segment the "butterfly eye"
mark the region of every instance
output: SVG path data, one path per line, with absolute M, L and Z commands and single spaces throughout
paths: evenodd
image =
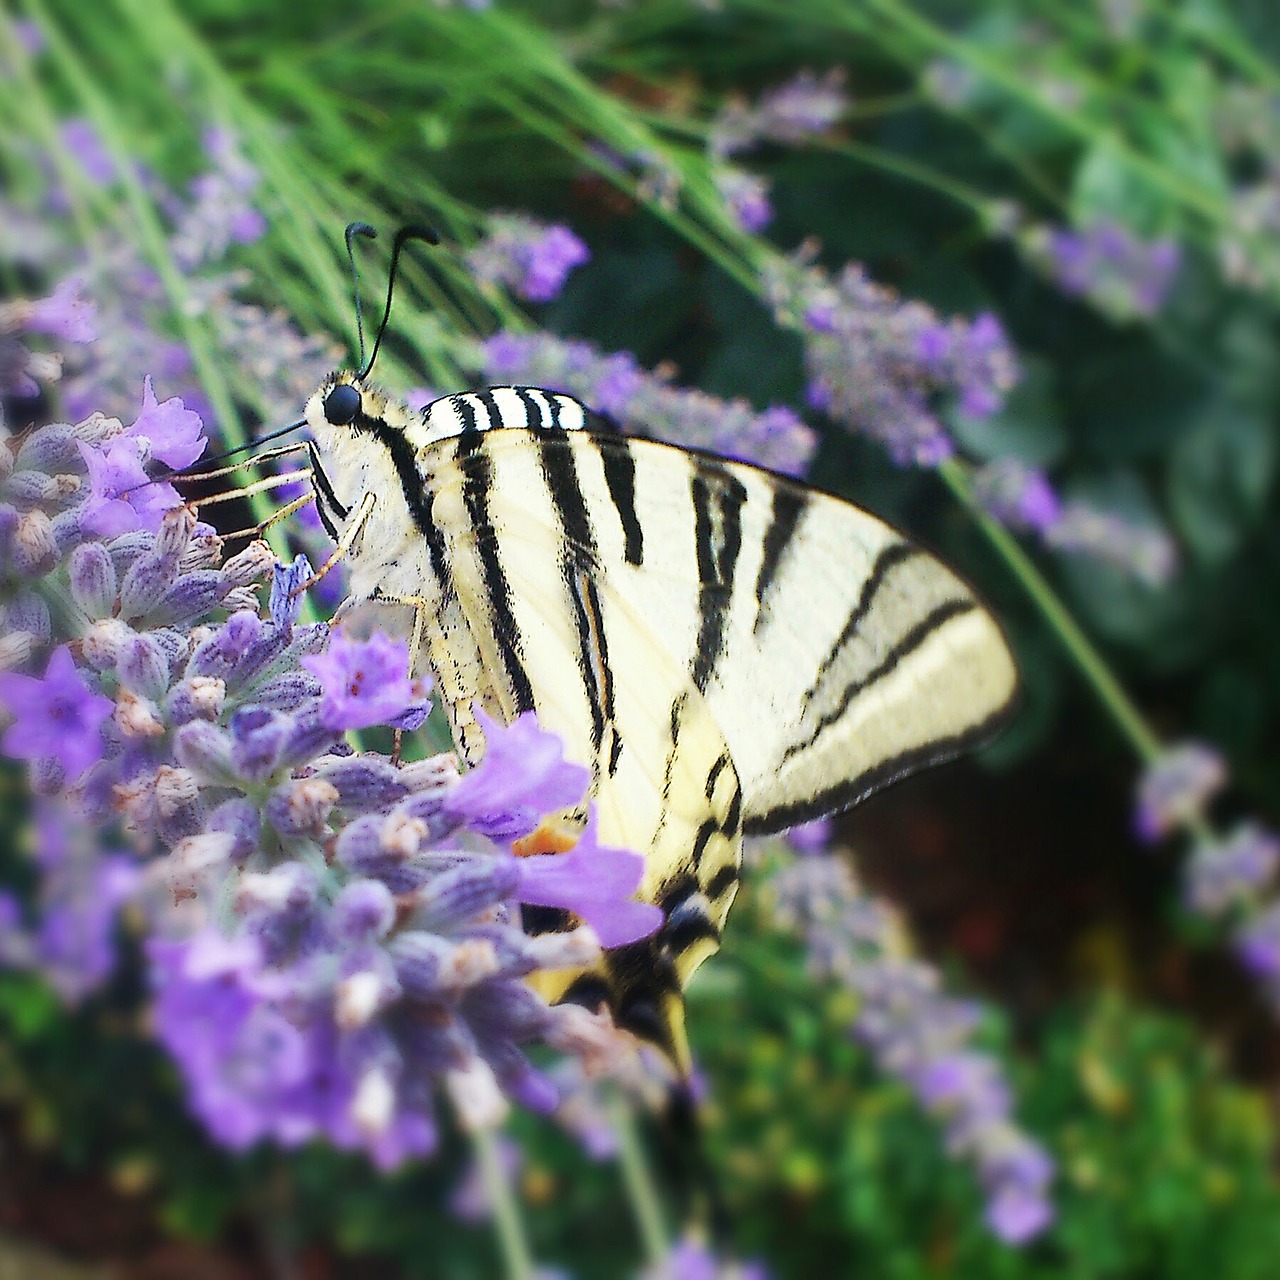
M 336 386 L 329 392 L 323 403 L 323 411 L 328 422 L 334 425 L 346 425 L 352 422 L 361 409 L 361 393 L 354 385 L 344 383 Z

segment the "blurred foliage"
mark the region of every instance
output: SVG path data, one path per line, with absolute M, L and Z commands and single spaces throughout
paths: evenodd
M 1280 811 L 1280 510 L 1278 506 L 1280 235 L 1248 222 L 1246 198 L 1280 170 L 1280 8 L 1263 0 L 1100 0 L 1095 4 L 861 1 L 505 5 L 481 14 L 429 4 L 262 6 L 246 0 L 41 0 L 17 8 L 51 34 L 40 93 L 0 93 L 1 127 L 38 145 L 6 156 L 12 193 L 37 191 L 54 120 L 81 114 L 174 183 L 195 172 L 199 130 L 212 121 L 236 129 L 263 177 L 270 236 L 243 251 L 256 299 L 284 306 L 304 329 L 354 339 L 339 229 L 350 218 L 428 217 L 465 245 L 489 208 L 517 208 L 572 222 L 594 257 L 539 319 L 550 328 L 677 368 L 680 381 L 763 403 L 800 401 L 804 381 L 798 340 L 778 332 L 749 288 L 753 252 L 694 182 L 708 115 L 726 94 L 749 95 L 804 68 L 844 67 L 855 108 L 836 138 L 811 149 L 763 148 L 749 163 L 774 181 L 771 241 L 786 249 L 815 236 L 827 265 L 860 260 L 875 278 L 948 311 L 995 310 L 1023 353 L 1024 381 L 998 420 L 954 427 L 973 458 L 1015 457 L 1050 469 L 1063 488 L 1167 521 L 1183 549 L 1183 571 L 1166 587 L 1147 587 L 1083 559 L 1046 562 L 1049 575 L 1163 731 L 1215 739 L 1231 758 L 1238 808 Z M 837 1259 L 860 1277 L 1265 1277 L 1280 1254 L 1280 1197 L 1271 1168 L 1276 1132 L 1267 1098 L 1236 1083 L 1187 1012 L 1153 1012 L 1136 996 L 1062 993 L 1061 1007 L 1023 1044 L 994 1016 L 988 1036 L 1013 1061 L 1023 1119 L 1058 1155 L 1060 1221 L 1044 1241 L 1019 1254 L 982 1231 L 979 1193 L 902 1090 L 882 1081 L 848 1039 L 845 999 L 809 984 L 800 955 L 745 906 L 736 910 L 727 951 L 693 987 L 692 1031 L 715 1098 L 707 1137 L 733 1210 L 737 1246 L 791 1277 Z M 99 1181 L 106 1214 L 121 1196 L 166 1230 L 258 1254 L 320 1240 L 388 1275 L 490 1276 L 493 1244 L 442 1208 L 466 1155 L 453 1140 L 439 1163 L 384 1180 L 331 1151 L 235 1158 L 210 1149 L 183 1113 L 172 1072 L 140 1036 L 139 994 L 126 975 L 109 995 L 71 1017 L 32 979 L 0 981 L 0 1088 L 24 1162 Z M 995 558 L 931 476 L 900 472 L 869 444 L 830 434 L 816 476 L 919 533 L 976 578 L 1007 620 L 1024 662 L 1029 709 L 1002 759 L 1055 753 L 1072 763 L 1060 802 L 1073 807 L 1116 785 L 1109 726 L 1080 713 L 1077 678 Z M 1171 302 L 1151 321 L 1115 319 L 1047 282 L 1001 221 L 1011 205 L 1027 224 L 1085 225 L 1102 217 L 1181 242 L 1185 258 Z M 541 1257 L 560 1260 L 573 1233 L 575 1275 L 619 1276 L 637 1255 L 615 1173 L 587 1164 L 562 1136 L 526 1121 L 523 1190 Z M 387 376 L 402 386 L 464 382 L 467 353 L 440 340 L 441 319 L 520 324 L 520 316 L 471 291 L 454 256 L 410 267 Z M 691 176 L 687 203 L 663 209 L 592 169 L 592 141 L 623 151 L 654 146 Z M 147 238 L 145 207 L 80 189 L 72 212 L 85 227 Z M 250 425 L 296 408 L 262 404 L 216 359 L 203 370 Z M 1118 860 L 1138 857 L 1123 831 L 1098 829 Z

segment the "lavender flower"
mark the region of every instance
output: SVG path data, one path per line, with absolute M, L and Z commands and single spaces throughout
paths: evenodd
M 975 417 L 987 416 L 1000 407 L 1017 374 L 1012 353 L 995 318 L 986 314 L 970 322 L 954 319 L 944 322 L 924 303 L 902 303 L 891 291 L 871 282 L 859 266 L 849 265 L 834 279 L 802 258 L 773 262 L 765 271 L 765 287 L 779 321 L 798 328 L 805 337 L 810 403 L 851 430 L 867 434 L 884 445 L 898 463 L 933 467 L 955 451 L 943 422 L 947 411 Z
M 862 892 L 845 860 L 837 855 L 813 853 L 791 862 L 772 877 L 770 885 L 779 922 L 800 935 L 808 949 L 810 968 L 820 978 L 837 981 L 857 994 L 861 1003 L 851 1032 L 868 1047 L 880 1068 L 904 1082 L 942 1126 L 948 1151 L 973 1163 L 987 1197 L 986 1221 L 993 1232 L 1008 1243 L 1021 1245 L 1044 1230 L 1054 1215 L 1047 1193 L 1054 1164 L 1041 1147 L 1018 1129 L 1011 1116 L 1011 1097 L 996 1060 L 968 1045 L 980 1017 L 978 1006 L 943 995 L 937 971 L 908 956 L 902 930 L 889 909 Z
M 545 303 L 559 295 L 570 271 L 586 262 L 590 255 L 585 244 L 566 226 L 547 225 L 521 214 L 498 214 L 491 216 L 487 236 L 466 254 L 466 263 L 481 283 L 506 287 L 530 302 Z
M 712 175 L 716 188 L 735 223 L 750 235 L 762 231 L 773 218 L 773 211 L 768 198 L 769 184 L 762 177 L 732 166 L 714 168 Z
M 640 1273 L 638 1280 L 768 1280 L 769 1273 L 760 1262 L 736 1263 L 718 1259 L 707 1245 L 695 1239 L 686 1237 L 672 1246 L 666 1258 L 659 1265 L 647 1267 Z
M 103 756 L 102 726 L 115 709 L 112 700 L 88 688 L 76 668 L 67 645 L 55 649 L 42 678 L 34 678 L 14 672 L 0 673 L 0 700 L 13 718 L 0 746 L 10 758 L 55 762 L 69 781 L 74 781 Z
M 224 130 L 215 128 L 205 131 L 203 149 L 211 167 L 191 183 L 191 199 L 177 214 L 171 245 L 178 263 L 187 271 L 212 261 L 220 260 L 232 244 L 253 242 L 266 232 L 266 220 L 250 201 L 259 181 L 257 171 L 241 154 L 236 138 Z
M 329 638 L 327 628 L 259 618 L 257 589 L 275 557 L 260 542 L 224 561 L 219 543 L 180 505 L 157 523 L 103 536 L 89 517 L 105 509 L 91 466 L 103 449 L 123 448 L 144 475 L 156 442 L 191 452 L 182 406 L 148 404 L 149 436 L 99 417 L 33 432 L 16 458 L 0 450 L 0 487 L 13 553 L 0 562 L 8 578 L 4 637 L 17 663 L 59 639 L 42 678 L 12 671 L 0 678 L 0 691 L 18 718 L 17 753 L 33 756 L 32 788 L 61 795 L 63 826 L 39 836 L 41 924 L 28 932 L 11 897 L 0 902 L 11 929 L 0 958 L 42 969 L 70 995 L 81 995 L 111 969 L 110 923 L 127 897 L 147 921 L 157 1034 L 178 1062 L 193 1109 L 218 1139 L 237 1148 L 264 1138 L 291 1145 L 318 1136 L 389 1165 L 433 1149 L 435 1095 L 447 1092 L 464 1125 L 494 1125 L 512 1102 L 547 1111 L 558 1099 L 552 1080 L 525 1057 L 533 1041 L 596 1064 L 617 1058 L 632 1039 L 581 1007 L 548 1007 L 523 980 L 538 968 L 574 968 L 597 960 L 601 942 L 589 927 L 533 938 L 522 931 L 520 905 L 555 901 L 613 937 L 638 938 L 654 925 L 651 908 L 628 902 L 643 869 L 638 855 L 598 848 L 589 826 L 580 853 L 520 860 L 504 841 L 535 827 L 544 814 L 581 806 L 588 771 L 564 763 L 560 742 L 526 719 L 511 729 L 483 720 L 490 756 L 462 783 L 450 755 L 397 769 L 376 753 L 352 754 L 341 740 L 347 726 L 420 718 L 426 710 L 407 676 L 407 650 L 379 635 L 365 643 Z M 67 822 L 82 836 L 115 825 L 151 866 L 143 876 L 115 851 L 68 852 Z M 489 832 L 505 843 L 485 851 L 473 847 Z
M 1254 904 L 1271 881 L 1280 863 L 1280 839 L 1255 824 L 1245 823 L 1226 838 L 1197 846 L 1185 871 L 1185 896 L 1188 906 L 1197 913 L 1210 918 L 1222 917 L 1232 910 Z
M 1201 743 L 1185 742 L 1166 749 L 1159 758 L 1146 768 L 1138 783 L 1135 827 L 1144 841 L 1155 842 L 1201 816 L 1208 802 L 1227 781 L 1226 763 L 1217 751 Z
M 1177 549 L 1168 532 L 1153 522 L 1139 522 L 1118 513 L 1104 510 L 1082 500 L 1073 499 L 1064 502 L 1055 521 L 1043 530 L 1044 544 L 1056 550 L 1089 556 L 1152 587 L 1164 585 L 1174 576 L 1178 567 Z
M 394 641 L 379 632 L 366 641 L 350 640 L 341 635 L 335 636 L 325 653 L 302 658 L 302 667 L 320 681 L 323 694 L 320 706 L 320 718 L 331 728 L 349 730 L 384 724 L 415 730 L 425 720 L 429 706 L 423 699 L 420 684 L 410 680 L 408 646 L 403 640 Z
M 840 120 L 850 105 L 843 87 L 844 73 L 838 67 L 820 77 L 809 71 L 803 71 L 791 80 L 764 92 L 753 107 L 734 102 L 723 109 L 711 125 L 708 148 L 713 156 L 723 158 L 767 140 L 789 145 L 799 144 L 826 132 Z
M 1062 517 L 1062 505 L 1043 472 L 1026 466 L 1015 459 L 1003 458 L 984 465 L 974 476 L 974 495 L 983 508 L 995 519 L 1015 530 L 1047 531 L 1055 526 Z
M 1154 316 L 1164 304 L 1180 264 L 1180 251 L 1176 241 L 1166 237 L 1144 242 L 1120 223 L 1100 219 L 1080 232 L 1054 228 L 1034 228 L 1024 233 L 1019 240 L 1028 257 L 1068 293 L 1086 298 L 1108 314 L 1118 319 Z
M 525 382 L 575 394 L 591 407 L 614 418 L 635 434 L 652 436 L 746 460 L 794 475 L 804 471 L 817 441 L 813 432 L 789 409 L 777 406 L 758 412 L 743 400 L 727 401 L 700 391 L 672 387 L 664 376 L 643 371 L 629 354 L 603 355 L 587 343 L 562 339 L 548 334 L 519 335 L 502 332 L 481 345 L 476 358 L 489 380 Z

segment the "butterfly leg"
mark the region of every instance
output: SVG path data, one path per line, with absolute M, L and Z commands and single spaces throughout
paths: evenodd
M 301 584 L 290 593 L 292 598 L 317 585 L 348 554 L 376 505 L 376 495 L 370 492 L 365 494 L 333 551 L 320 568 L 305 582 Z M 310 475 L 309 471 L 304 474 Z
M 424 635 L 430 602 L 423 597 L 413 596 L 395 596 L 378 593 L 377 599 L 394 604 L 411 607 L 414 611 L 414 618 L 409 645 L 409 667 L 408 674 L 411 682 L 415 675 L 418 658 Z M 398 765 L 401 758 L 403 731 L 397 728 L 394 732 L 393 748 L 391 759 L 393 764 Z

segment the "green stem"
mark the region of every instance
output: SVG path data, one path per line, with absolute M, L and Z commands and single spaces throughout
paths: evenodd
M 1028 555 L 1010 532 L 982 510 L 973 496 L 967 472 L 962 464 L 952 460 L 941 465 L 940 475 L 956 498 L 963 504 L 1023 587 L 1110 715 L 1144 763 L 1150 763 L 1162 753 L 1161 743 L 1091 642 L 1057 596 Z
M 651 1174 L 632 1110 L 624 1098 L 615 1094 L 608 1103 L 610 1121 L 618 1137 L 620 1164 L 624 1182 L 633 1210 L 647 1261 L 650 1265 L 660 1266 L 669 1254 L 669 1243 L 657 1190 Z
M 503 1169 L 498 1148 L 496 1130 L 478 1126 L 470 1135 L 481 1174 L 482 1182 L 492 1213 L 498 1243 L 507 1280 L 534 1280 L 535 1268 L 532 1253 L 523 1224 L 518 1203 Z

